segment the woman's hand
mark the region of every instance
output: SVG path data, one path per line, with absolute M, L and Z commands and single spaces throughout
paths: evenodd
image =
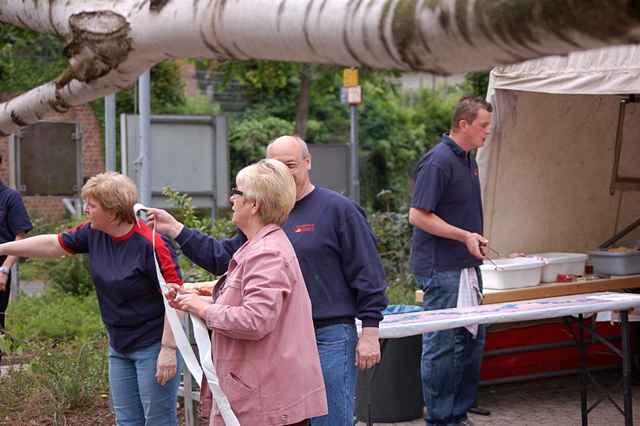
M 177 363 L 176 346 L 167 346 L 163 343 L 158 356 L 155 377 L 158 384 L 164 385 L 173 378 L 174 378 L 177 373 Z
M 161 209 L 152 208 L 148 208 L 147 213 L 147 221 L 150 226 L 155 226 L 157 232 L 164 234 L 174 239 L 178 236 L 184 227 L 184 225 L 176 220 L 173 216 L 166 211 Z
M 195 293 L 186 292 L 179 286 L 170 284 L 169 289 L 165 294 L 170 306 L 175 309 L 195 314 L 201 318 L 204 318 L 208 307 L 212 302 L 210 298 L 201 296 Z

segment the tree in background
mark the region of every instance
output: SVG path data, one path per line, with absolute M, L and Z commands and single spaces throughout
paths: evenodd
M 468 89 L 470 94 L 484 98 L 486 98 L 489 81 L 489 71 L 480 71 L 476 72 L 470 72 L 465 75 L 465 84 Z
M 419 70 L 445 74 L 486 69 L 496 64 L 516 63 L 528 59 L 592 48 L 636 42 L 640 21 L 637 2 L 630 0 L 593 0 L 586 6 L 575 0 L 540 0 L 533 2 L 505 2 L 501 0 L 443 0 L 423 2 L 396 0 L 361 2 L 299 0 L 276 3 L 270 0 L 237 0 L 233 2 L 208 0 L 192 2 L 159 0 L 144 2 L 133 0 L 106 2 L 99 0 L 42 1 L 38 0 L 3 0 L 0 4 L 0 22 L 51 34 L 64 41 L 68 67 L 53 80 L 0 105 L 0 132 L 6 135 L 39 120 L 48 112 L 86 103 L 132 85 L 138 76 L 154 65 L 168 58 L 199 57 L 219 60 L 238 59 L 280 60 L 303 63 L 317 63 L 385 69 Z
M 37 33 L 30 30 L 7 25 L 0 25 L 0 92 L 15 94 L 29 89 L 52 79 L 63 71 L 67 64 L 62 52 L 63 44 L 54 35 Z

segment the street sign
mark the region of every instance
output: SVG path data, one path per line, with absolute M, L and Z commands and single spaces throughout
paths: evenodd
M 340 98 L 341 103 L 351 105 L 360 105 L 362 102 L 362 91 L 361 86 L 356 86 L 352 87 L 341 87 Z
M 343 86 L 346 87 L 354 87 L 359 85 L 359 83 L 358 70 L 354 68 L 347 68 L 349 69 L 344 69 L 343 74 Z

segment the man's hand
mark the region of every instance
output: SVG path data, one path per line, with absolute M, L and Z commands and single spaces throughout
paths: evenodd
M 176 347 L 168 347 L 163 345 L 158 355 L 155 378 L 160 385 L 164 385 L 176 375 L 177 371 L 177 364 Z
M 356 366 L 362 370 L 370 368 L 377 364 L 380 360 L 381 356 L 380 351 L 380 346 L 378 338 L 378 328 L 374 327 L 363 327 L 361 336 L 358 341 L 356 348 Z
M 4 292 L 6 290 L 8 283 L 8 274 L 7 274 L 0 272 L 0 292 Z
M 476 233 L 469 232 L 466 235 L 464 242 L 469 252 L 474 256 L 480 259 L 485 259 L 485 255 L 481 247 L 488 244 L 488 240 L 481 235 Z
M 184 227 L 184 225 L 176 220 L 173 216 L 166 211 L 161 209 L 149 208 L 147 211 L 147 219 L 149 226 L 156 226 L 156 231 L 168 236 L 174 240 L 180 233 Z

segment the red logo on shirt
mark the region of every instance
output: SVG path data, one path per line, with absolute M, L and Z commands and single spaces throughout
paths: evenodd
M 309 232 L 313 232 L 315 229 L 315 224 L 300 224 L 302 225 L 297 225 L 294 230 L 295 233 Z
M 478 176 L 479 174 L 479 172 L 477 168 L 476 167 L 473 171 L 475 176 Z

